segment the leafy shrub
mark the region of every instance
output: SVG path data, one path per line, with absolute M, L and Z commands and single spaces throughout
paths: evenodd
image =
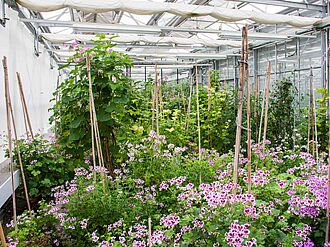
M 59 85 L 54 95 L 59 96 L 59 99 L 52 109 L 53 115 L 50 119 L 51 123 L 55 123 L 59 144 L 65 147 L 65 151 L 82 160 L 91 153 L 91 133 L 90 120 L 89 97 L 89 86 L 86 57 L 90 55 L 91 65 L 91 73 L 94 101 L 102 145 L 105 162 L 110 170 L 118 157 L 119 144 L 125 140 L 130 131 L 130 125 L 135 117 L 135 106 L 138 95 L 134 87 L 133 82 L 124 72 L 125 68 L 132 66 L 132 62 L 128 56 L 117 52 L 112 49 L 115 45 L 111 43 L 111 39 L 107 40 L 104 36 L 100 35 L 94 46 L 89 49 L 76 45 L 72 48 L 77 52 L 74 56 L 68 60 L 68 65 L 74 66 L 70 71 L 69 78 Z
M 48 140 L 40 135 L 36 135 L 34 140 L 19 140 L 17 144 L 20 150 L 22 162 L 25 173 L 26 181 L 29 193 L 32 197 L 41 198 L 47 198 L 50 196 L 52 188 L 72 179 L 74 175 L 74 170 L 79 163 L 80 167 L 82 162 L 78 162 L 69 155 L 65 155 L 58 145 L 56 145 L 52 139 Z M 18 165 L 18 157 L 15 148 L 14 151 L 14 160 Z

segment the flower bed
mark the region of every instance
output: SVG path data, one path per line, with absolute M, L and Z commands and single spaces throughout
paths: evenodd
M 327 166 L 321 162 L 317 163 L 308 153 L 295 153 L 286 150 L 254 146 L 253 153 L 252 194 L 247 193 L 246 159 L 240 159 L 239 185 L 232 184 L 232 153 L 220 156 L 217 152 L 204 150 L 202 162 L 197 161 L 194 147 L 179 148 L 167 143 L 165 137 L 151 133 L 141 144 L 129 146 L 129 160 L 111 175 L 102 167 L 79 168 L 75 170 L 75 176 L 73 180 L 53 189 L 54 199 L 48 203 L 42 203 L 39 211 L 35 213 L 32 220 L 26 215 L 19 219 L 18 231 L 11 232 L 11 246 L 149 246 L 149 241 L 155 246 L 324 246 L 327 198 Z

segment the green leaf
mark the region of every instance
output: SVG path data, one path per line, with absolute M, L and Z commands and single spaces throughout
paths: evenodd
M 37 176 L 42 173 L 38 170 L 34 170 L 30 173 L 34 176 Z

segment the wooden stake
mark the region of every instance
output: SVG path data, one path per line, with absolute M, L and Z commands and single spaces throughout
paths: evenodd
M 15 189 L 14 178 L 14 169 L 13 162 L 12 141 L 11 125 L 10 110 L 10 106 L 8 97 L 9 93 L 9 80 L 8 73 L 7 58 L 3 57 L 2 63 L 3 63 L 4 72 L 5 92 L 6 104 L 7 124 L 8 145 L 10 164 L 11 181 L 12 195 L 12 199 L 13 217 L 13 221 L 15 230 L 17 230 L 17 224 L 16 203 Z
M 211 72 L 209 69 L 208 74 L 208 112 L 210 112 L 211 108 Z
M 19 87 L 20 95 L 21 102 L 24 116 L 24 120 L 25 126 L 27 133 L 28 139 L 29 137 L 26 124 L 27 121 L 29 131 L 32 138 L 33 140 L 34 138 L 33 130 L 32 126 L 28 111 L 26 102 L 21 78 L 20 73 L 16 72 L 17 79 Z
M 265 112 L 264 127 L 263 144 L 264 146 L 265 144 L 267 132 L 268 118 L 269 96 L 270 86 L 270 75 L 271 65 L 269 61 L 268 63 L 266 79 L 266 83 L 265 100 Z
M 148 221 L 148 246 L 151 247 L 152 245 L 152 234 L 151 223 L 151 219 L 149 216 Z
M 199 81 L 198 74 L 198 69 L 196 64 L 195 68 L 196 74 L 195 73 L 196 79 L 196 99 L 197 113 L 197 117 L 198 135 L 198 145 L 199 161 L 199 165 L 201 165 L 201 135 L 200 120 L 199 97 L 199 86 L 198 79 Z M 199 178 L 201 184 L 201 166 L 200 168 L 200 171 Z
M 87 69 L 89 85 L 89 102 L 90 118 L 91 130 L 92 148 L 92 157 L 94 170 L 93 173 L 94 177 L 94 181 L 96 181 L 96 175 L 95 171 L 96 167 L 95 146 L 94 139 L 94 123 L 93 119 L 92 102 L 92 93 L 93 95 L 92 88 L 91 72 L 90 59 L 88 54 L 86 59 L 87 65 Z
M 152 130 L 154 130 L 155 116 L 155 97 L 156 85 L 156 81 L 154 81 L 153 89 L 152 94 Z
M 260 147 L 261 141 L 261 137 L 263 122 L 264 118 L 265 102 L 266 88 L 266 84 L 265 84 L 263 93 L 262 106 L 260 120 L 259 127 L 258 140 L 258 144 Z M 268 72 L 268 68 L 267 66 L 267 70 Z
M 251 151 L 251 102 L 250 89 L 249 80 L 248 61 L 248 30 L 246 26 L 246 33 L 245 52 L 244 64 L 245 70 L 245 81 L 246 85 L 247 101 L 247 149 L 248 167 L 247 171 L 248 175 L 248 193 L 251 193 L 251 186 L 252 188 L 251 181 L 251 156 L 252 158 Z
M 191 73 L 190 82 L 190 89 L 188 101 L 187 113 L 186 120 L 186 131 L 188 130 L 189 126 L 190 117 L 191 105 L 193 90 L 193 76 Z
M 315 123 L 314 116 L 314 107 L 313 100 L 314 102 L 313 97 L 313 89 L 312 82 L 311 80 L 310 89 L 310 98 L 311 110 L 310 115 L 311 113 L 311 127 L 312 141 L 311 139 L 312 145 L 312 154 L 315 158 L 315 134 L 314 130 L 315 132 L 314 123 Z
M 13 129 L 14 133 L 15 141 L 16 145 L 15 145 L 18 158 L 18 161 L 20 168 L 22 179 L 23 187 L 26 199 L 28 209 L 30 216 L 31 219 L 32 217 L 32 212 L 30 204 L 29 196 L 27 187 L 26 182 L 24 168 L 22 162 L 20 150 L 18 143 L 18 137 L 17 133 L 15 120 L 12 106 L 11 101 L 10 93 L 8 89 L 8 95 L 7 95 L 10 112 Z
M 212 146 L 210 132 L 210 127 L 211 129 L 210 123 L 210 119 L 211 103 L 211 72 L 212 71 L 208 70 L 208 114 L 207 118 L 208 124 L 208 143 L 210 148 Z
M 87 59 L 87 66 L 88 74 L 89 86 L 90 104 L 90 108 L 92 117 L 91 119 L 93 127 L 92 130 L 94 130 L 94 134 L 97 152 L 98 156 L 99 166 L 104 167 L 104 162 L 102 149 L 100 135 L 98 125 L 96 112 L 94 102 L 94 100 L 92 88 L 91 71 L 90 66 L 90 58 L 88 54 Z M 105 190 L 105 178 L 103 170 L 101 173 L 102 177 L 103 185 L 104 192 Z M 96 179 L 95 176 L 94 174 L 94 179 Z
M 257 138 L 254 140 L 258 140 L 258 126 L 259 112 L 260 108 L 259 107 L 260 102 L 259 97 L 259 77 L 257 76 L 256 80 L 255 93 L 256 103 L 255 110 L 255 114 L 254 116 L 256 120 L 256 134 L 255 138 Z
M 1 222 L 0 223 L 0 238 L 2 245 L 2 247 L 7 247 L 6 239 L 5 236 Z
M 328 180 L 327 197 L 327 209 L 326 213 L 327 217 L 327 223 L 326 230 L 325 243 L 327 244 L 329 243 L 329 239 L 330 223 L 330 150 L 329 148 L 328 154 Z M 329 138 L 329 146 L 330 148 L 330 136 Z
M 312 68 L 310 71 L 310 75 L 309 90 L 309 94 L 308 111 L 308 132 L 307 147 L 307 151 L 309 154 L 310 150 L 310 140 L 311 124 L 311 118 L 310 114 L 311 116 L 312 100 L 312 76 L 311 72 L 312 74 Z
M 184 114 L 186 114 L 186 110 L 185 99 L 184 90 L 183 92 L 182 83 L 181 86 L 181 95 L 182 101 L 184 112 Z
M 316 107 L 315 96 L 314 89 L 313 74 L 311 69 L 311 78 L 312 96 L 312 104 L 313 108 L 312 112 L 313 112 L 314 125 L 315 143 L 315 155 L 317 163 L 318 161 L 318 137 L 317 124 Z
M 155 97 L 156 105 L 155 103 L 156 109 L 156 131 L 158 135 L 159 133 L 159 93 L 158 82 L 158 78 L 157 63 L 155 66 Z
M 236 122 L 237 127 L 236 128 L 235 152 L 233 167 L 233 181 L 234 185 L 237 185 L 238 181 L 238 169 L 240 153 L 241 136 L 242 126 L 243 101 L 244 81 L 244 66 L 245 50 L 245 46 L 247 31 L 246 27 L 243 27 L 242 34 L 242 48 L 241 55 L 240 72 L 240 76 L 238 92 L 238 110 Z

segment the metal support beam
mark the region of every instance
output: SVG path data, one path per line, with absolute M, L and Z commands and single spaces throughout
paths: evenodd
M 1 0 L 0 3 L 0 24 L 4 27 L 8 18 L 6 18 L 5 9 L 5 0 Z
M 258 4 L 269 5 L 285 7 L 290 8 L 305 9 L 319 11 L 323 11 L 326 7 L 325 5 L 313 4 L 302 2 L 297 2 L 285 0 L 266 0 L 268 1 L 262 0 L 230 0 L 232 1 L 248 3 L 254 3 Z

